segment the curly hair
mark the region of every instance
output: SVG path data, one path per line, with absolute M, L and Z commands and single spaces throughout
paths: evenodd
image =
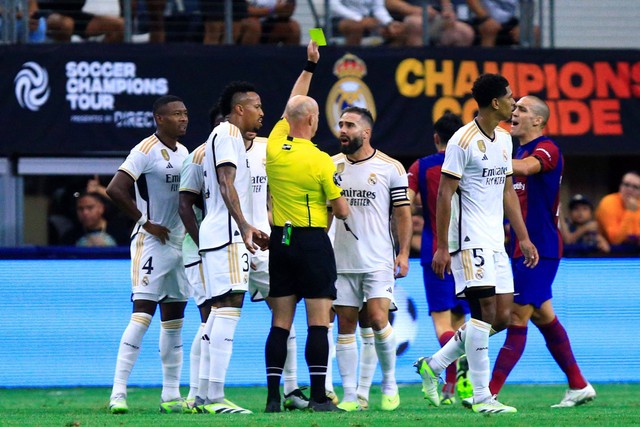
M 472 95 L 480 108 L 486 107 L 490 105 L 493 99 L 503 97 L 507 92 L 506 88 L 509 86 L 508 80 L 502 76 L 497 74 L 482 74 L 475 81 L 472 88 Z

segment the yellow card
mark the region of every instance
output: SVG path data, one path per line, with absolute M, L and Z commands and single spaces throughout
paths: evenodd
M 325 46 L 327 45 L 324 33 L 322 28 L 312 28 L 310 29 L 309 30 L 310 38 L 317 43 L 318 46 Z

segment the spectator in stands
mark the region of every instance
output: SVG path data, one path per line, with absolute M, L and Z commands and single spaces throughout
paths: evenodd
M 470 46 L 473 42 L 474 36 L 473 29 L 468 24 L 458 20 L 450 0 L 426 0 L 428 4 L 428 19 L 427 28 L 429 35 L 430 43 L 437 46 Z M 386 7 L 394 18 L 404 22 L 407 27 L 407 46 L 423 46 L 423 40 L 422 32 L 423 26 L 422 17 L 424 0 L 385 0 Z
M 519 0 L 466 0 L 473 17 L 470 22 L 476 32 L 478 40 L 476 42 L 484 47 L 516 45 L 520 40 L 520 26 L 519 17 L 520 13 Z M 539 46 L 539 28 L 534 26 L 534 32 L 535 44 Z
M 23 33 L 25 22 L 24 16 L 28 16 L 28 34 L 27 41 L 31 43 L 37 43 L 45 41 L 46 25 L 46 19 L 42 16 L 38 6 L 37 0 L 28 0 L 26 13 L 23 12 L 21 1 L 17 6 L 15 17 L 16 21 L 16 30 L 19 35 Z M 3 5 L 0 5 L 0 35 L 3 31 L 4 17 Z M 21 39 L 19 36 L 18 38 L 19 42 Z
M 609 253 L 610 251 L 610 245 L 599 230 L 598 225 L 593 216 L 594 207 L 590 200 L 580 194 L 577 194 L 571 198 L 569 205 L 569 217 L 565 219 L 565 224 L 561 227 L 561 231 L 564 243 L 564 256 L 583 256 L 587 255 Z
M 356 46 L 360 45 L 364 36 L 375 35 L 380 35 L 388 44 L 397 46 L 405 44 L 407 31 L 404 23 L 394 20 L 385 7 L 383 0 L 366 0 L 362 1 L 348 0 L 330 0 L 330 8 L 333 28 L 345 37 L 345 45 L 350 46 Z
M 233 27 L 232 28 L 232 39 L 234 43 L 245 45 L 250 45 L 259 44 L 261 37 L 261 26 L 259 21 L 254 19 L 248 19 L 248 5 L 246 0 L 232 0 Z M 200 0 L 200 6 L 204 22 L 204 44 L 222 44 L 225 40 L 225 27 L 224 0 Z
M 165 21 L 164 16 L 167 4 L 167 0 L 146 0 L 145 3 L 149 19 L 149 43 L 165 43 Z M 131 3 L 135 4 L 135 0 Z
M 113 3 L 113 14 L 108 15 L 96 14 L 85 12 L 86 1 L 69 0 L 67 1 L 55 2 L 49 3 L 52 12 L 47 19 L 47 36 L 53 40 L 59 42 L 67 42 L 71 41 L 73 34 L 86 39 L 90 37 L 104 36 L 104 42 L 109 43 L 113 43 L 122 42 L 124 38 L 124 20 L 120 15 L 120 4 L 114 0 L 109 0 L 109 3 Z
M 71 245 L 87 247 L 104 247 L 122 245 L 127 245 L 129 241 L 128 232 L 119 227 L 113 222 L 109 222 L 105 217 L 106 203 L 100 193 L 82 193 L 77 197 L 76 206 L 76 212 L 80 227 L 69 230 L 62 238 L 61 244 L 66 245 Z
M 617 193 L 613 193 L 606 196 L 601 200 L 596 211 L 596 218 L 600 227 L 608 241 L 611 245 L 622 245 L 621 251 L 639 252 L 640 246 L 640 212 L 639 208 L 640 200 L 640 174 L 636 171 L 630 171 L 623 176 Z
M 300 26 L 298 22 L 292 19 L 296 4 L 296 0 L 249 0 L 248 11 L 250 19 L 259 21 L 261 29 L 260 43 L 276 44 L 297 45 L 300 43 Z

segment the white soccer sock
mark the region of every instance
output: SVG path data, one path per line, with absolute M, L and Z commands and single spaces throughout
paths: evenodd
M 224 399 L 224 384 L 232 352 L 234 335 L 241 313 L 241 309 L 233 307 L 222 307 L 217 309 L 210 336 L 210 360 L 209 383 L 207 398 L 207 402 L 222 402 Z
M 138 357 L 140 350 L 143 337 L 147 330 L 152 320 L 152 314 L 139 313 L 132 313 L 130 320 L 121 338 L 118 352 L 114 379 L 114 383 L 111 396 L 127 393 L 127 382 L 133 367 Z
M 160 356 L 162 364 L 163 376 L 162 392 L 161 397 L 162 401 L 172 401 L 180 398 L 180 379 L 183 362 L 183 349 L 182 334 L 183 318 L 161 322 L 160 339 L 159 337 Z
M 329 391 L 333 392 L 334 390 L 332 376 L 333 359 L 336 357 L 336 353 L 333 332 L 334 323 L 333 322 L 329 324 L 327 335 L 328 333 L 329 355 L 327 364 L 327 368 L 325 380 L 325 388 L 327 392 Z
M 338 334 L 338 339 L 336 347 L 336 357 L 344 391 L 343 401 L 349 401 L 353 402 L 357 401 L 356 389 L 357 383 L 358 351 L 355 334 Z
M 396 342 L 394 330 L 389 322 L 385 327 L 379 331 L 374 330 L 374 343 L 377 355 L 380 363 L 382 374 L 382 394 L 392 395 L 396 394 L 398 390 L 395 377 L 396 357 Z
M 209 386 L 210 362 L 210 347 L 211 349 L 210 340 L 211 332 L 216 315 L 217 309 L 218 308 L 212 307 L 204 327 L 202 338 L 200 358 L 199 375 L 199 384 L 197 397 L 201 398 L 203 401 L 206 400 Z
M 467 334 L 465 342 L 465 349 L 467 358 L 469 365 L 469 375 L 474 391 L 474 403 L 481 403 L 491 398 L 491 393 L 489 388 L 490 376 L 490 365 L 488 347 L 489 336 L 491 328 L 491 324 L 472 318 L 467 324 Z
M 297 347 L 295 327 L 292 323 L 287 343 L 287 356 L 283 371 L 284 383 L 283 390 L 285 395 L 290 393 L 299 388 L 297 380 Z
M 205 323 L 201 323 L 196 333 L 191 346 L 190 355 L 190 387 L 187 399 L 194 399 L 197 394 L 199 386 L 199 373 L 201 352 L 202 338 L 203 330 L 204 332 Z
M 369 399 L 370 389 L 378 362 L 378 358 L 375 346 L 373 329 L 369 327 L 367 328 L 360 328 L 361 341 L 360 352 L 359 375 L 357 390 L 357 395 Z
M 445 370 L 450 364 L 455 362 L 459 357 L 465 353 L 465 344 L 469 322 L 467 322 L 457 330 L 452 338 L 433 355 L 429 365 L 432 369 L 435 375 L 439 376 L 441 372 Z

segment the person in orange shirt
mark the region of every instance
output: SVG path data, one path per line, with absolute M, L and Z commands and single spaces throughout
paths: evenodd
M 596 218 L 600 227 L 608 241 L 613 245 L 618 245 L 622 244 L 629 245 L 640 246 L 640 174 L 635 171 L 630 171 L 623 176 L 618 192 L 607 195 L 600 202 L 596 211 Z

